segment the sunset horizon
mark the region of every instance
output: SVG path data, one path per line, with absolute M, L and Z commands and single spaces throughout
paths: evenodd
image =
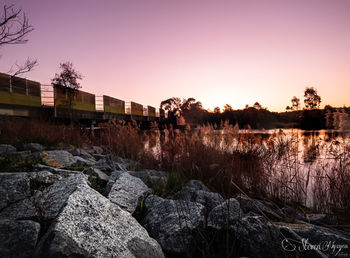
M 244 109 L 246 105 L 252 106 L 256 101 L 271 111 L 283 112 L 293 96 L 298 97 L 303 105 L 303 94 L 306 87 L 315 87 L 322 98 L 321 107 L 328 105 L 336 107 L 350 106 L 350 74 L 347 70 L 350 66 L 350 15 L 350 1 L 295 1 L 283 3 L 279 1 L 180 1 L 106 1 L 102 4 L 91 1 L 64 1 L 49 3 L 36 0 L 30 1 L 18 0 L 15 5 L 24 10 L 34 30 L 28 37 L 28 43 L 20 45 L 11 45 L 4 47 L 0 63 L 0 71 L 7 73 L 16 62 L 21 62 L 28 57 L 37 59 L 39 64 L 34 70 L 23 76 L 44 84 L 50 84 L 52 79 L 59 70 L 59 64 L 68 61 L 73 63 L 74 67 L 83 74 L 82 90 L 98 95 L 107 95 L 127 101 L 133 101 L 158 108 L 161 101 L 173 97 L 187 98 L 192 97 L 202 102 L 203 108 L 212 110 L 218 105 L 222 110 L 225 104 L 229 104 L 235 109 Z M 12 1 L 4 1 L 9 5 Z

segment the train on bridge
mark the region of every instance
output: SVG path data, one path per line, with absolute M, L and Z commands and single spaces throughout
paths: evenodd
M 32 117 L 37 118 L 42 117 L 66 120 L 73 119 L 80 122 L 93 121 L 102 121 L 114 119 L 125 120 L 134 120 L 142 122 L 151 121 L 160 121 L 165 118 L 165 114 L 164 110 L 149 106 L 145 106 L 135 102 L 128 102 L 109 96 L 96 96 L 93 94 L 79 90 L 75 90 L 73 96 L 71 91 L 65 87 L 57 85 L 42 85 L 41 83 L 34 81 L 12 76 L 4 73 L 0 73 L 0 116 Z

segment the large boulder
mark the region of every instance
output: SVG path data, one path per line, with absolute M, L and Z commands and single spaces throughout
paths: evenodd
M 206 209 L 207 213 L 208 213 L 214 208 L 224 202 L 224 198 L 219 194 L 210 192 L 208 188 L 203 185 L 200 181 L 196 180 L 191 180 L 178 192 L 174 195 L 174 199 L 184 200 L 187 201 L 196 202 L 202 204 Z
M 94 190 L 90 188 L 83 178 L 77 175 L 61 181 L 66 181 L 68 194 L 62 186 L 52 185 L 49 190 L 51 197 L 48 202 L 55 202 L 54 208 L 55 214 L 51 212 L 55 219 L 37 246 L 36 253 L 36 257 L 146 257 L 164 257 L 161 249 L 159 245 L 154 239 L 150 238 L 145 229 L 141 227 L 138 223 L 128 212 L 124 211 Z M 57 201 L 57 199 L 64 199 L 64 201 Z
M 141 179 L 131 176 L 128 172 L 123 172 L 117 171 L 119 172 L 113 172 L 110 180 L 108 188 L 112 185 L 108 193 L 108 199 L 112 202 L 116 204 L 123 209 L 131 213 L 135 211 L 137 207 L 151 191 L 142 181 Z
M 41 157 L 44 163 L 50 167 L 61 168 L 69 167 L 73 166 L 76 162 L 76 160 L 72 154 L 66 151 L 62 150 L 55 150 L 51 151 L 46 151 L 41 153 Z
M 175 256 L 188 256 L 190 257 L 195 250 L 196 243 L 204 226 L 204 206 L 198 203 L 190 202 L 179 200 L 173 200 L 163 199 L 154 195 L 150 195 L 144 202 L 144 206 L 147 210 L 147 214 L 143 221 L 144 225 L 151 237 L 155 238 L 162 247 L 162 248 L 167 254 Z
M 40 229 L 40 224 L 36 222 L 28 220 L 21 221 L 17 221 L 6 219 L 0 219 L 0 257 L 11 257 L 15 258 L 20 257 L 32 257 L 34 252 L 35 247 L 37 243 L 38 238 Z
M 9 205 L 13 203 L 26 198 L 30 196 L 30 180 L 27 174 L 28 173 L 0 173 L 0 210 Z

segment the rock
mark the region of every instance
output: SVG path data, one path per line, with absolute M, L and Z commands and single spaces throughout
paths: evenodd
M 167 181 L 166 173 L 164 171 L 148 170 L 143 170 L 141 171 L 130 171 L 129 173 L 133 176 L 141 179 L 147 186 L 151 187 L 155 185 L 159 184 L 166 187 Z
M 281 216 L 265 205 L 261 202 L 255 199 L 251 199 L 241 194 L 236 197 L 236 198 L 240 205 L 244 213 L 247 213 L 251 211 L 260 215 L 263 215 L 260 213 L 262 213 L 270 219 L 277 220 L 282 220 Z
M 105 159 L 101 159 L 97 161 L 93 166 L 93 168 L 96 168 L 104 172 L 108 175 L 110 175 L 113 170 L 113 168 L 109 165 Z
M 84 170 L 83 173 L 89 175 L 96 177 L 97 180 L 103 182 L 105 186 L 107 184 L 109 180 L 109 176 L 100 170 L 96 168 L 91 167 Z
M 23 144 L 23 149 L 26 150 L 37 152 L 40 152 L 44 150 L 44 148 L 41 144 L 35 143 L 25 143 L 27 144 Z
M 17 157 L 21 159 L 24 159 L 32 156 L 32 155 L 31 151 L 15 151 L 17 152 L 12 152 L 7 154 L 11 157 Z
M 78 156 L 84 159 L 89 160 L 94 160 L 94 157 L 86 151 L 82 149 L 78 148 L 77 149 L 69 150 L 68 151 L 74 156 Z
M 147 210 L 147 214 L 144 220 L 144 226 L 147 230 L 152 238 L 156 239 L 162 247 L 163 251 L 171 256 L 186 256 L 191 257 L 192 252 L 195 250 L 195 243 L 197 240 L 199 232 L 204 226 L 204 208 L 202 204 L 178 200 L 169 200 L 151 195 L 145 200 L 144 205 Z
M 92 154 L 103 154 L 103 150 L 102 148 L 97 146 L 93 146 L 92 148 L 86 151 L 87 153 Z
M 269 222 L 265 221 L 262 216 L 247 216 L 237 221 L 237 224 L 230 227 L 230 229 L 236 241 L 236 248 L 238 251 L 240 256 L 244 256 L 260 258 L 271 257 L 285 257 L 284 252 L 281 246 L 281 235 L 277 228 L 276 228 Z
M 209 214 L 208 219 L 208 227 L 214 228 L 218 230 L 220 230 L 224 229 L 229 226 L 235 224 L 238 219 L 242 217 L 243 213 L 237 200 L 233 198 L 232 198 L 228 200 L 215 207 Z
M 55 150 L 53 151 L 46 151 L 41 153 L 41 157 L 44 163 L 49 166 L 57 168 L 62 168 L 69 167 L 73 166 L 76 162 L 76 160 L 72 154 L 66 151 L 60 150 Z
M 145 229 L 141 227 L 138 223 L 128 212 L 124 211 L 84 183 L 78 183 L 72 193 L 67 196 L 62 196 L 63 191 L 56 191 L 57 194 L 52 195 L 52 200 L 61 198 L 65 199 L 64 204 L 57 214 L 53 223 L 37 245 L 36 254 L 37 257 L 140 257 L 150 255 L 149 257 L 164 257 L 161 249 L 159 245 L 154 239 L 150 238 Z
M 48 171 L 52 173 L 53 174 L 59 175 L 63 177 L 65 177 L 79 173 L 81 173 L 81 171 L 68 170 L 64 169 L 56 168 L 40 164 L 38 164 L 34 166 L 34 171 Z
M 26 198 L 30 196 L 30 182 L 29 178 L 26 173 L 0 173 L 0 210 L 12 203 L 13 203 Z
M 31 187 L 31 191 L 36 190 L 42 190 L 48 186 L 54 183 L 58 180 L 61 180 L 63 177 L 58 174 L 54 174 L 48 171 L 40 171 L 38 172 L 33 172 L 27 173 L 28 178 L 29 176 Z
M 219 194 L 217 193 L 213 193 L 209 191 L 203 190 L 201 189 L 208 189 L 201 183 L 197 183 L 201 181 L 191 180 L 178 192 L 174 195 L 174 199 L 176 199 L 188 201 L 195 202 L 202 204 L 206 209 L 207 213 L 208 213 L 214 208 L 219 205 L 224 201 L 223 197 Z
M 68 177 L 59 181 L 57 181 L 52 185 L 44 190 L 40 196 L 35 200 L 37 206 L 41 207 L 42 211 L 42 219 L 49 221 L 54 219 L 58 214 L 62 208 L 65 204 L 71 194 L 77 189 L 79 185 L 88 185 L 86 177 L 81 173 L 77 173 Z
M 16 152 L 17 149 L 14 146 L 6 144 L 0 144 L 0 155 L 3 154 L 14 152 Z
M 34 252 L 37 241 L 39 234 L 40 228 L 40 224 L 33 221 L 25 220 L 27 221 L 16 221 L 5 219 L 0 219 L 0 257 L 32 257 Z
M 123 209 L 131 213 L 135 211 L 137 206 L 142 202 L 147 195 L 151 193 L 151 189 L 150 189 L 143 183 L 141 179 L 132 176 L 126 172 L 122 173 L 119 172 L 115 173 L 117 176 L 115 181 L 110 190 L 108 194 L 108 199 L 112 202 L 116 204 Z M 115 179 L 113 175 L 112 180 Z
M 331 224 L 331 220 L 327 214 L 306 214 L 305 219 L 303 219 L 310 223 L 314 224 L 318 224 L 322 225 L 327 224 Z
M 196 190 L 201 190 L 209 192 L 211 191 L 200 181 L 198 180 L 190 180 L 190 181 L 186 183 L 186 187 L 195 189 Z
M 88 160 L 83 158 L 79 156 L 74 156 L 74 157 L 76 161 L 72 166 L 79 166 L 77 167 L 84 166 L 91 166 L 95 164 L 95 161 L 93 160 Z
M 14 203 L 4 208 L 0 211 L 0 218 L 2 219 L 23 220 L 29 220 L 38 221 L 38 220 L 40 216 L 40 211 L 35 205 L 35 198 L 31 197 L 31 198 L 24 199 Z

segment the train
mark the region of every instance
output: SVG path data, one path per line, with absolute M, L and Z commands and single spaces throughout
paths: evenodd
M 125 120 L 134 120 L 142 122 L 148 121 L 149 122 L 165 120 L 165 111 L 148 105 L 146 106 L 132 101 L 127 102 L 108 95 L 97 96 L 88 92 L 77 90 L 71 91 L 69 88 L 58 85 L 42 85 L 41 83 L 23 78 L 17 77 L 4 73 L 0 73 L 0 116 L 8 116 L 37 118 L 42 117 L 59 119 L 63 120 L 88 121 L 102 121 L 114 119 Z M 45 86 L 46 90 L 41 90 Z

